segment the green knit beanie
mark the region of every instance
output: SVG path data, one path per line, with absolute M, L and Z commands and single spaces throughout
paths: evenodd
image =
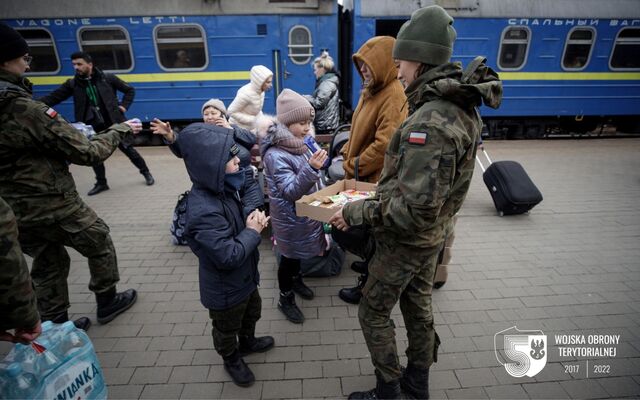
M 457 35 L 453 25 L 453 19 L 441 6 L 433 5 L 414 11 L 409 21 L 405 22 L 399 31 L 393 50 L 393 59 L 419 62 L 431 65 L 440 65 L 449 62 L 453 51 L 453 44 Z

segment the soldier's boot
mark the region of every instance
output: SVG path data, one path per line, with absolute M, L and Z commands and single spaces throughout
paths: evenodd
M 75 327 L 82 330 L 86 332 L 90 328 L 91 324 L 91 320 L 86 317 L 81 317 L 73 321 Z M 66 311 L 49 320 L 54 323 L 63 323 L 69 321 L 68 312 Z
M 137 293 L 133 288 L 117 294 L 114 286 L 106 292 L 96 294 L 97 308 L 97 319 L 100 324 L 105 324 L 113 320 L 114 318 L 128 309 L 137 301 Z
M 408 363 L 407 368 L 401 367 L 402 373 L 400 380 L 400 384 L 403 391 L 407 398 L 412 399 L 429 399 L 429 368 L 424 369 L 415 367 L 412 363 Z
M 400 381 L 396 379 L 389 382 L 385 382 L 376 371 L 376 387 L 371 390 L 363 392 L 353 392 L 348 397 L 349 400 L 365 400 L 388 399 L 401 399 L 401 392 Z
M 345 288 L 340 290 L 338 294 L 341 299 L 346 302 L 352 304 L 358 304 L 362 297 L 362 290 L 368 278 L 368 274 L 363 274 L 358 277 L 358 282 L 356 286 L 351 288 Z
M 257 353 L 265 352 L 271 349 L 274 345 L 274 338 L 270 336 L 255 337 L 254 335 L 245 336 L 243 335 L 239 335 L 239 345 L 238 350 L 241 357 L 243 357 L 249 354 L 259 352 Z
M 304 283 L 301 274 L 293 277 L 293 284 L 292 288 L 294 292 L 301 296 L 303 299 L 310 300 L 314 298 L 314 292 L 307 286 Z
M 294 291 L 290 291 L 286 293 L 280 293 L 280 299 L 279 297 L 278 307 L 289 321 L 295 323 L 304 323 L 304 315 L 298 307 L 295 302 L 295 296 L 293 292 Z
M 231 377 L 235 384 L 242 387 L 247 387 L 252 385 L 255 381 L 255 377 L 236 349 L 231 355 L 223 358 L 224 364 L 224 368 Z

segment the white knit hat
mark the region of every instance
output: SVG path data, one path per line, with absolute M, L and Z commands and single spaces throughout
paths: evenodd
M 205 109 L 209 107 L 213 107 L 221 112 L 226 115 L 228 113 L 224 104 L 221 100 L 213 98 L 204 103 L 202 107 L 201 113 L 204 115 L 204 113 Z
M 261 87 L 268 78 L 273 76 L 273 72 L 265 66 L 261 65 L 256 65 L 251 68 L 250 72 L 251 80 L 256 83 Z

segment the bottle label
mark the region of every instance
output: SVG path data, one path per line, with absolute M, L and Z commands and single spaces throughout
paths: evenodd
M 54 375 L 47 377 L 47 382 L 41 397 L 47 399 L 66 400 L 70 400 L 78 398 L 92 398 L 91 394 L 101 390 L 104 383 L 103 377 L 100 368 L 93 362 L 87 360 L 83 360 L 67 368 L 59 368 Z

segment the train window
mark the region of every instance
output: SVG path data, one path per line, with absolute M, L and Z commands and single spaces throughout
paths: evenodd
M 640 28 L 625 28 L 620 30 L 616 38 L 610 61 L 610 69 L 616 69 L 632 70 L 640 69 L 640 57 L 637 56 L 640 54 Z
M 592 28 L 574 28 L 569 33 L 565 45 L 564 54 L 562 60 L 562 67 L 566 70 L 579 70 L 584 69 L 589 62 L 595 40 L 595 30 Z
M 91 55 L 94 65 L 105 71 L 112 71 L 125 72 L 133 69 L 133 60 L 128 32 L 122 27 L 116 26 L 105 26 L 101 27 L 85 27 L 80 29 L 78 34 L 79 38 L 80 48 Z
M 504 70 L 516 70 L 522 68 L 526 61 L 530 40 L 530 30 L 526 27 L 508 27 L 503 31 L 499 55 L 498 58 L 498 67 Z
M 161 67 L 167 70 L 200 70 L 205 68 L 208 63 L 208 59 L 204 29 L 199 25 L 195 24 L 179 25 L 172 24 L 170 25 L 159 25 L 155 27 L 154 32 L 155 45 L 158 60 Z
M 28 74 L 29 75 L 36 75 L 56 73 L 60 70 L 60 65 L 56 47 L 50 32 L 44 29 L 16 29 L 26 41 L 29 47 L 29 54 L 33 57 Z
M 295 64 L 305 64 L 309 62 L 313 56 L 312 49 L 312 39 L 310 30 L 306 26 L 296 25 L 291 28 L 289 32 L 289 42 L 288 46 L 289 52 L 289 56 Z

